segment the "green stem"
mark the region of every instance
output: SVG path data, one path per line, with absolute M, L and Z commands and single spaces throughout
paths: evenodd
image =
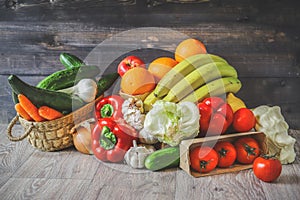
M 105 125 L 102 129 L 100 140 L 100 144 L 104 149 L 109 150 L 114 148 L 116 143 L 117 143 L 117 139 L 113 132 L 111 132 L 111 130 L 106 126 Z
M 110 117 L 113 115 L 114 111 L 114 109 L 112 105 L 110 104 L 106 104 L 104 105 L 103 105 L 100 111 L 100 113 L 103 118 Z
M 262 158 L 269 160 L 267 159 L 272 159 L 276 158 L 277 154 L 276 152 L 274 155 L 270 155 L 264 154 L 260 157 L 264 157 Z
M 221 148 L 218 152 L 221 157 L 225 157 L 228 151 L 229 150 L 227 150 L 223 148 Z
M 244 145 L 245 151 L 246 151 L 248 156 L 253 155 L 255 156 L 256 154 L 255 150 L 257 149 L 255 148 L 254 148 L 245 143 Z
M 76 86 L 73 86 L 71 87 L 59 90 L 57 91 L 62 92 L 67 94 L 71 94 L 72 95 L 74 93 L 75 87 Z
M 200 171 L 201 173 L 202 169 L 206 169 L 208 164 L 212 161 L 208 160 L 210 161 L 200 160 Z

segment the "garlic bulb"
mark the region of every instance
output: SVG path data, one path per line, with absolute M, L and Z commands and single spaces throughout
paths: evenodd
M 159 140 L 145 129 L 143 128 L 139 133 L 139 140 L 141 143 L 148 144 L 154 144 L 158 142 L 159 142 Z
M 85 102 L 91 102 L 95 99 L 97 92 L 97 84 L 94 80 L 90 79 L 81 79 L 75 86 L 68 88 L 60 90 L 58 91 L 62 92 L 76 96 L 77 96 Z
M 133 168 L 144 168 L 145 166 L 145 164 L 144 163 L 147 156 L 154 152 L 154 150 L 149 148 L 149 149 L 144 146 L 137 146 L 136 140 L 134 140 L 133 143 L 133 147 L 130 148 L 126 153 L 124 157 L 125 160 L 127 164 Z

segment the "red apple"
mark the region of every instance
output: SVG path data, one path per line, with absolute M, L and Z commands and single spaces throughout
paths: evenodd
M 132 68 L 137 67 L 147 68 L 146 67 L 144 61 L 139 58 L 140 57 L 132 56 L 128 56 L 125 58 L 119 63 L 118 68 L 118 72 L 121 77 L 129 70 Z

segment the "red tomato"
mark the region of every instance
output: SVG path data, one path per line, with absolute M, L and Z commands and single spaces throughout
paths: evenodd
M 235 141 L 234 145 L 237 152 L 237 161 L 243 164 L 249 164 L 253 163 L 254 159 L 258 157 L 260 153 L 260 150 L 258 142 L 253 138 L 249 137 L 243 137 L 241 138 L 240 138 L 236 141 Z
M 232 123 L 234 114 L 232 109 L 230 105 L 227 103 L 224 104 L 217 109 L 217 112 L 223 114 L 221 115 L 225 116 L 226 120 L 227 121 L 229 125 L 228 126 Z
M 274 157 L 267 156 L 263 156 L 255 159 L 253 165 L 253 171 L 256 177 L 263 181 L 267 182 L 271 182 L 275 180 L 280 176 L 282 169 L 282 165 L 280 161 Z
M 210 106 L 209 106 L 203 102 L 199 102 L 201 103 L 198 103 L 198 107 L 200 115 L 201 116 L 199 121 L 200 125 L 200 129 L 202 133 L 206 133 L 209 127 L 211 118 L 213 111 L 212 107 Z
M 206 146 L 201 146 L 193 149 L 190 153 L 190 157 L 191 167 L 195 170 L 201 173 L 206 173 L 212 171 L 217 166 L 218 160 L 218 155 L 216 151 L 210 147 Z
M 211 117 L 211 119 L 209 123 L 207 133 L 206 135 L 209 136 L 222 134 L 227 130 L 228 126 L 228 124 L 225 117 L 220 113 L 214 113 Z M 201 128 L 201 123 L 200 125 Z M 200 121 L 201 122 L 201 118 Z
M 223 99 L 219 97 L 209 97 L 205 99 L 202 102 L 207 105 L 211 107 L 213 110 L 217 110 L 219 107 L 225 103 Z
M 228 128 L 231 124 L 233 119 L 233 112 L 231 106 L 225 102 L 222 98 L 218 97 L 210 97 L 205 99 L 201 102 L 197 104 L 200 114 L 201 115 L 199 123 L 200 123 L 200 132 L 201 130 L 200 136 L 209 135 L 209 136 L 214 135 L 219 135 L 225 133 Z
M 222 142 L 218 142 L 214 147 L 214 149 L 218 154 L 218 165 L 216 166 L 223 168 L 229 167 L 235 162 L 237 155 L 237 153 L 235 147 L 230 142 L 224 141 L 220 141 Z
M 256 123 L 256 119 L 253 113 L 250 109 L 246 108 L 241 108 L 234 113 L 233 122 L 232 124 L 234 129 L 239 132 L 245 132 L 249 131 L 254 127 Z
M 119 63 L 118 68 L 118 72 L 121 77 L 129 70 L 132 68 L 137 67 L 139 67 L 146 68 L 145 63 L 139 58 L 135 56 L 129 56 L 125 58 Z

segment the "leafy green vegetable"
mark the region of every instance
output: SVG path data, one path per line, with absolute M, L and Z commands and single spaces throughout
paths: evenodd
M 178 104 L 170 102 L 159 100 L 154 104 L 152 109 L 147 113 L 144 124 L 144 129 L 155 137 L 160 141 L 168 144 L 171 146 L 175 146 L 179 144 L 183 139 L 196 137 L 199 131 L 199 121 L 200 115 L 197 107 L 194 103 L 190 102 L 182 102 Z

